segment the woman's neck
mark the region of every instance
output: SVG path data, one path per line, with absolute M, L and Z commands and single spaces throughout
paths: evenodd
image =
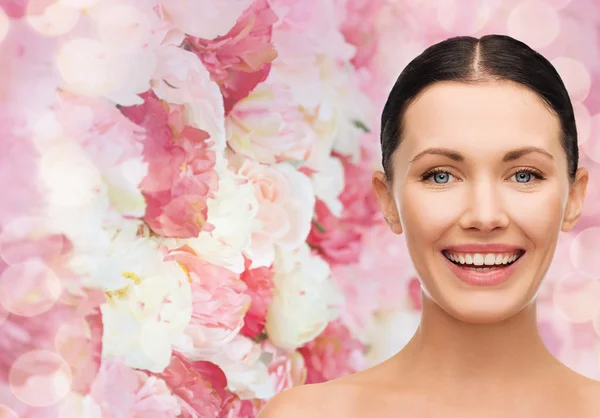
M 497 388 L 499 384 L 522 384 L 528 382 L 537 382 L 545 376 L 564 367 L 546 348 L 538 332 L 535 302 L 529 305 L 510 319 L 500 323 L 490 324 L 470 324 L 459 321 L 442 310 L 437 304 L 427 297 L 423 297 L 422 319 L 419 328 L 411 340 L 395 357 L 404 377 L 415 383 L 420 381 L 427 390 L 455 388 L 459 394 L 471 390 L 483 390 Z

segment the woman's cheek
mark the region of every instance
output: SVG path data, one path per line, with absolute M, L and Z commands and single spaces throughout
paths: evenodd
M 458 187 L 442 190 L 429 189 L 422 185 L 415 185 L 405 189 L 400 210 L 405 234 L 410 238 L 431 242 L 435 241 L 449 229 L 458 223 L 461 214 L 465 207 L 466 192 Z M 414 234 L 417 237 L 409 237 Z
M 506 199 L 507 211 L 512 223 L 524 231 L 527 236 L 534 241 L 541 240 L 546 240 L 551 236 L 557 234 L 560 229 L 563 213 L 563 202 L 560 193 L 552 188 L 548 188 L 539 192 L 527 193 L 519 192 L 513 194 Z

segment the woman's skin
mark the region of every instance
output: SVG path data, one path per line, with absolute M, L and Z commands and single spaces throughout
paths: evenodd
M 552 260 L 560 231 L 571 231 L 580 217 L 588 180 L 588 170 L 580 168 L 573 183 L 569 181 L 566 154 L 561 144 L 559 119 L 535 94 L 522 86 L 507 81 L 492 81 L 475 84 L 448 82 L 435 84 L 423 92 L 407 109 L 401 144 L 393 155 L 393 177 L 387 182 L 382 172 L 373 173 L 373 186 L 385 218 L 393 234 L 405 234 L 408 250 L 421 282 L 423 303 L 421 324 L 410 342 L 392 358 L 363 372 L 317 385 L 307 385 L 289 390 L 273 398 L 260 414 L 260 418 L 325 417 L 430 417 L 493 418 L 502 417 L 587 418 L 600 417 L 600 383 L 580 375 L 565 366 L 550 354 L 543 343 L 537 329 L 535 297 Z M 441 251 L 451 245 L 488 243 L 514 245 L 526 251 L 509 280 L 497 286 L 475 286 L 464 283 L 453 274 Z M 439 170 L 435 175 L 427 176 L 431 169 Z

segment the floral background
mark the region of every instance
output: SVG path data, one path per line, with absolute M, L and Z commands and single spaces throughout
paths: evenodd
M 271 396 L 295 385 L 325 381 L 375 365 L 401 349 L 419 323 L 419 286 L 401 237 L 392 234 L 382 221 L 370 187 L 371 171 L 379 167 L 378 117 L 390 88 L 403 67 L 428 45 L 453 35 L 508 34 L 523 40 L 549 58 L 563 76 L 575 104 L 581 147 L 581 163 L 592 172 L 584 215 L 576 230 L 562 236 L 552 268 L 539 295 L 539 325 L 549 349 L 569 366 L 590 377 L 600 378 L 600 15 L 600 4 L 591 0 L 500 1 L 488 0 L 0 0 L 0 417 L 254 417 Z

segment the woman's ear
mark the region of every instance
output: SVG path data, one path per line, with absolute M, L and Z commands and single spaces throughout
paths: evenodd
M 392 231 L 397 234 L 402 234 L 403 230 L 401 224 L 400 219 L 395 200 L 392 193 L 391 184 L 388 182 L 384 173 L 380 171 L 373 172 L 372 181 L 372 186 L 379 202 L 384 219 Z
M 569 193 L 562 224 L 561 231 L 566 232 L 570 231 L 577 223 L 581 215 L 586 194 L 589 177 L 588 169 L 583 168 L 578 168 L 575 179 L 570 186 Z

